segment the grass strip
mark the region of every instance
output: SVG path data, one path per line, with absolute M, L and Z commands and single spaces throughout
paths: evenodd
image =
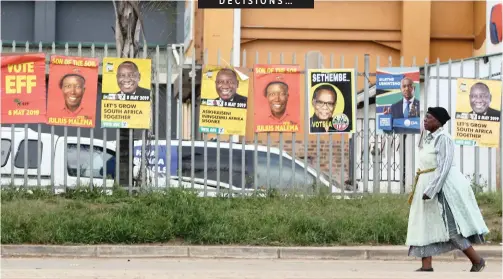
M 1 190 L 1 207 L 2 244 L 136 244 L 159 243 L 216 245 L 223 244 L 231 245 L 320 246 L 347 245 L 404 245 L 407 231 L 408 206 L 406 195 L 372 195 L 357 199 L 344 200 L 322 195 L 307 198 L 270 195 L 266 197 L 230 198 L 201 198 L 191 191 L 176 189 L 160 192 L 143 193 L 132 197 L 121 191 L 114 191 L 114 195 L 107 195 L 94 191 L 70 190 L 64 194 L 55 196 L 44 190 L 8 190 Z M 487 239 L 495 244 L 501 243 L 502 198 L 500 193 L 484 193 L 476 195 L 490 232 Z

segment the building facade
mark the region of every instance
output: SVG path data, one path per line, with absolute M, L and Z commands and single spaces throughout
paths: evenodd
M 423 66 L 427 63 L 443 62 L 485 54 L 487 30 L 487 1 L 321 1 L 315 3 L 315 9 L 284 10 L 270 9 L 243 9 L 239 11 L 228 9 L 197 9 L 197 5 L 186 2 L 185 19 L 186 33 L 186 63 L 190 63 L 195 52 L 196 64 L 216 64 L 239 60 L 235 65 L 245 65 L 249 69 L 256 63 L 267 63 L 270 56 L 272 63 L 280 63 L 280 57 L 284 57 L 284 63 L 292 63 L 295 55 L 295 62 L 305 69 L 305 54 L 311 52 L 311 59 L 322 58 L 324 67 L 329 67 L 331 55 L 335 67 L 357 68 L 359 72 L 363 72 L 364 54 L 370 54 L 370 72 L 375 72 L 379 56 L 381 66 L 387 66 L 390 59 L 393 66 L 399 66 L 402 58 L 404 66 Z M 321 136 L 320 153 L 316 152 L 316 136 L 310 135 L 308 140 L 309 160 L 322 156 L 321 167 L 327 172 L 329 143 L 328 137 Z M 305 98 L 301 98 L 300 110 L 301 118 L 301 128 L 296 139 L 296 158 L 304 158 L 304 140 Z M 246 142 L 253 142 L 255 135 L 253 130 L 254 108 L 253 89 L 249 89 Z M 332 136 L 333 150 L 339 151 L 343 145 L 345 154 L 350 152 L 349 138 L 345 137 L 345 144 L 341 145 L 341 137 Z M 337 155 L 333 171 L 339 173 L 343 158 Z M 292 142 L 290 136 L 285 136 L 285 149 L 291 151 Z M 346 156 L 344 171 L 348 177 L 351 156 Z M 365 79 L 359 78 L 357 84 L 357 92 L 363 90 Z M 278 133 L 271 133 L 273 145 L 278 146 L 279 137 Z M 259 143 L 266 144 L 267 139 L 265 134 L 258 134 Z M 192 131 L 196 138 L 200 136 L 197 131 L 198 118 L 195 117 L 196 130 Z M 189 138 L 193 135 L 188 128 L 182 137 Z M 190 115 L 190 105 L 186 104 L 187 115 Z M 304 87 L 304 79 L 301 77 L 301 92 Z M 371 76 L 369 82 L 373 83 L 375 78 Z M 241 59 L 246 51 L 246 60 Z M 189 92 L 188 86 L 183 92 Z M 311 68 L 317 65 L 306 65 Z M 252 80 L 249 87 L 253 88 Z

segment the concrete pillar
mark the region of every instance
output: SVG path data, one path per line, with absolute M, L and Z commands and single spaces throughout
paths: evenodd
M 48 42 L 54 42 L 56 39 L 56 9 L 57 1 L 35 1 L 34 12 L 34 41 L 37 42 L 41 41 Z
M 431 1 L 402 1 L 402 35 L 401 54 L 404 58 L 404 63 L 407 67 L 412 65 L 412 57 L 416 57 L 417 64 L 423 64 L 425 59 L 429 58 L 430 63 L 434 58 L 430 58 L 430 37 L 431 15 Z

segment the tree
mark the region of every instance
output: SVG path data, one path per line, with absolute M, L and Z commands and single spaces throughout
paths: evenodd
M 140 8 L 140 0 L 133 0 L 131 1 L 113 1 L 116 19 L 115 30 L 115 38 L 118 57 L 131 58 L 138 58 L 141 51 L 140 42 L 140 36 L 142 39 L 143 45 L 146 45 L 145 33 L 143 27 L 143 20 Z M 119 155 L 120 177 L 120 181 L 115 181 L 122 185 L 129 185 L 129 179 L 132 175 L 129 171 L 129 153 L 133 151 L 133 146 L 129 146 L 129 129 L 120 129 L 120 137 L 118 140 L 120 143 Z

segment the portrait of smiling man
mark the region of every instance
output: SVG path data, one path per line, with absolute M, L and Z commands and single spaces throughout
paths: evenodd
M 490 106 L 492 98 L 489 88 L 486 84 L 481 82 L 477 82 L 471 87 L 469 96 L 470 104 L 472 110 L 469 114 L 476 114 L 479 116 L 498 117 L 498 122 L 500 115 L 500 111 L 492 108 Z
M 314 109 L 314 113 L 310 119 L 310 133 L 318 133 L 333 132 L 337 131 L 334 127 L 332 121 L 335 108 L 337 101 L 337 94 L 335 90 L 332 86 L 328 85 L 322 85 L 317 87 L 313 94 L 312 101 L 312 106 Z
M 239 81 L 236 73 L 232 69 L 226 68 L 222 68 L 217 74 L 215 81 L 216 91 L 219 97 L 214 100 L 228 102 L 239 104 L 247 104 L 247 97 L 241 95 L 236 92 L 239 87 Z
M 265 96 L 267 99 L 270 108 L 269 121 L 272 124 L 281 124 L 285 122 L 291 122 L 287 119 L 289 118 L 289 114 L 287 110 L 287 107 L 289 95 L 289 88 L 287 84 L 281 81 L 272 81 L 266 86 L 265 91 Z
M 290 110 L 295 110 L 295 99 L 291 106 L 294 106 L 289 108 L 290 89 L 287 83 L 276 78 L 275 80 L 268 82 L 263 90 L 263 95 L 259 96 L 263 99 L 256 103 L 257 108 L 255 111 L 255 122 L 257 126 L 270 125 L 282 125 L 286 124 L 293 125 L 298 125 L 298 115 L 296 115 Z M 294 96 L 298 94 L 294 94 Z
M 97 98 L 98 68 L 98 59 L 94 58 L 78 57 L 66 57 L 57 55 L 52 57 L 49 66 L 50 73 L 47 91 L 47 101 L 46 124 L 57 126 L 65 126 L 91 128 L 95 127 Z M 79 66 L 79 64 L 84 65 L 88 66 Z
M 118 65 L 116 79 L 117 77 L 117 84 L 121 90 L 116 94 L 119 94 L 119 99 L 124 99 L 125 95 L 148 96 L 150 100 L 150 90 L 139 86 L 139 83 L 141 79 L 141 74 L 138 67 L 134 62 L 130 61 L 125 61 Z
M 64 106 L 62 109 L 62 116 L 71 117 L 78 116 L 82 111 L 84 109 L 81 104 L 85 93 L 85 78 L 81 74 L 75 73 L 71 73 L 63 76 L 60 81 L 59 86 L 62 92 L 64 101 Z

